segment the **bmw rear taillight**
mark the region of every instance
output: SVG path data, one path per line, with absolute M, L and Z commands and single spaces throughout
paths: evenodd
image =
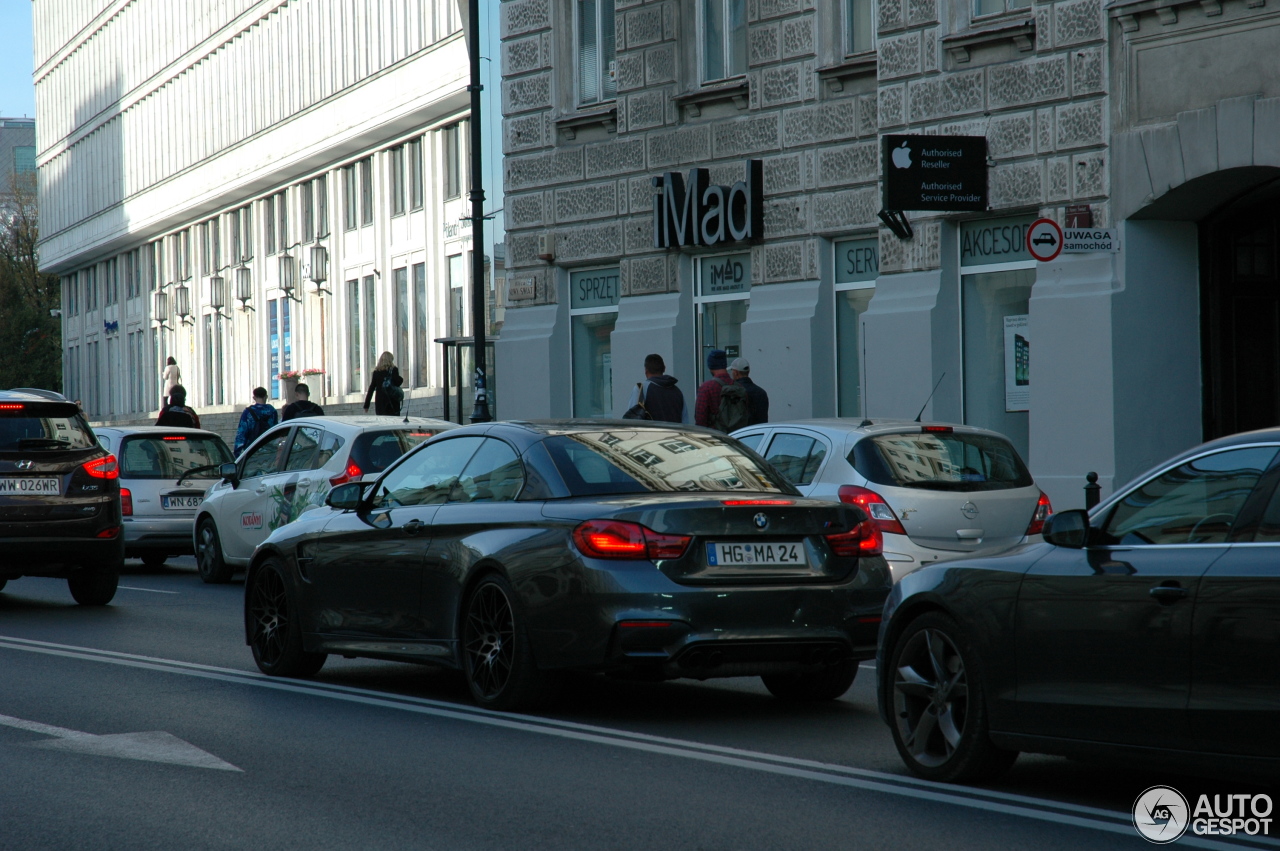
M 906 535 L 906 531 L 892 509 L 882 497 L 874 491 L 859 486 L 847 485 L 839 488 L 838 494 L 839 500 L 843 503 L 856 505 L 862 508 L 875 523 L 882 532 Z
M 126 488 L 121 488 L 120 495 L 121 500 L 122 516 L 133 516 L 133 504 L 131 491 Z
M 118 479 L 119 475 L 118 462 L 116 456 L 109 454 L 107 456 L 86 462 L 82 465 L 82 469 L 91 477 L 99 479 Z
M 1036 508 L 1031 521 L 1027 529 L 1026 534 L 1028 536 L 1041 534 L 1047 518 L 1052 514 L 1052 507 L 1049 498 L 1041 491 Z
M 882 555 L 883 551 L 883 532 L 877 523 L 869 520 L 860 522 L 847 532 L 825 535 L 825 539 L 835 555 L 841 557 L 852 557 Z
M 603 520 L 588 520 L 576 527 L 573 533 L 574 542 L 583 554 L 595 558 L 632 560 L 648 558 L 652 560 L 681 558 L 688 546 L 691 536 L 659 534 L 639 524 L 625 521 Z
M 359 479 L 364 474 L 361 469 L 352 459 L 348 464 L 342 473 L 337 476 L 330 478 L 330 484 L 334 487 Z

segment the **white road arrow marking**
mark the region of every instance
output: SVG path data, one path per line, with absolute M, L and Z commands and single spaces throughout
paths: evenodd
M 167 732 L 159 731 L 102 735 L 96 735 L 12 717 L 0 715 L 0 726 L 6 726 L 54 737 L 54 740 L 32 743 L 27 746 L 68 752 L 188 766 L 193 767 L 238 772 L 243 770 L 214 756 Z

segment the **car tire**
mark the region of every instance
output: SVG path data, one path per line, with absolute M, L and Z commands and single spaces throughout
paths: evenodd
M 114 596 L 118 587 L 119 573 L 115 571 L 100 570 L 91 568 L 81 568 L 72 573 L 67 580 L 71 595 L 78 604 L 84 606 L 104 606 L 110 603 Z
M 485 577 L 467 594 L 460 621 L 460 640 L 464 675 L 474 701 L 484 708 L 501 711 L 529 710 L 546 705 L 555 695 L 556 678 L 537 668 L 523 618 L 517 609 L 513 590 L 503 576 L 493 574 Z
M 158 569 L 164 565 L 168 556 L 164 553 L 144 553 L 141 557 L 142 564 L 150 569 Z
M 852 685 L 858 672 L 858 662 L 850 658 L 815 672 L 767 675 L 760 678 L 771 694 L 780 699 L 798 702 L 811 702 L 835 700 L 845 694 Z
M 196 555 L 198 571 L 202 581 L 208 584 L 224 584 L 230 581 L 234 569 L 226 562 L 221 549 L 220 540 L 214 521 L 207 516 L 200 522 L 196 537 Z
M 262 672 L 271 676 L 302 678 L 313 676 L 323 667 L 327 658 L 325 653 L 308 652 L 304 649 L 300 619 L 294 596 L 283 563 L 273 558 L 266 561 L 254 572 L 246 591 L 246 614 L 250 644 L 255 662 Z
M 891 733 L 900 756 L 912 772 L 928 780 L 948 782 L 990 781 L 1008 769 L 1019 753 L 999 748 L 990 741 L 982 662 L 953 618 L 940 612 L 929 612 L 910 622 L 893 641 L 888 657 L 890 668 L 887 677 Z

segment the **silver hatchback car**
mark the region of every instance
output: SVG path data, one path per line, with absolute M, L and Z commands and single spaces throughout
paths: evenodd
M 222 438 L 214 432 L 187 428 L 143 426 L 139 427 L 101 427 L 94 430 L 100 444 L 119 459 L 121 496 L 126 558 L 140 558 L 148 567 L 159 567 L 169 556 L 193 554 L 192 531 L 197 511 L 209 487 L 220 479 L 217 467 L 232 460 L 232 454 Z
M 731 435 L 761 454 L 806 496 L 861 505 L 885 532 L 884 551 L 895 580 L 927 564 L 964 557 L 995 554 L 1027 541 L 1037 541 L 1052 508 L 1048 498 L 1035 484 L 1029 471 L 1008 439 L 996 432 L 969 426 L 885 420 L 876 421 L 832 418 L 756 425 L 736 431 Z

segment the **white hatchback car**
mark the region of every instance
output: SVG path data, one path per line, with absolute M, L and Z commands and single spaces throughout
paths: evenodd
M 126 558 L 140 558 L 147 567 L 160 567 L 169 556 L 193 554 L 192 532 L 195 517 L 207 490 L 219 478 L 218 467 L 232 460 L 232 453 L 220 436 L 213 432 L 199 429 L 144 426 L 140 427 L 101 427 L 94 430 L 100 444 L 119 459 L 121 496 Z
M 409 449 L 441 431 L 458 427 L 455 423 L 429 418 L 362 415 L 296 418 L 277 425 L 256 439 L 234 462 L 222 465 L 219 481 L 210 488 L 194 522 L 194 544 L 200 577 L 207 583 L 226 583 L 236 568 L 247 567 L 254 550 L 272 531 L 294 520 L 304 512 L 323 505 L 329 489 L 346 482 L 374 478 Z
M 884 531 L 884 555 L 896 580 L 925 565 L 963 557 L 994 554 L 1028 541 L 1039 541 L 1044 522 L 1052 511 L 1048 497 L 1036 486 L 1029 471 L 1008 439 L 996 432 L 969 426 L 883 420 L 828 419 L 754 425 L 731 434 L 764 457 L 806 496 L 861 505 Z

